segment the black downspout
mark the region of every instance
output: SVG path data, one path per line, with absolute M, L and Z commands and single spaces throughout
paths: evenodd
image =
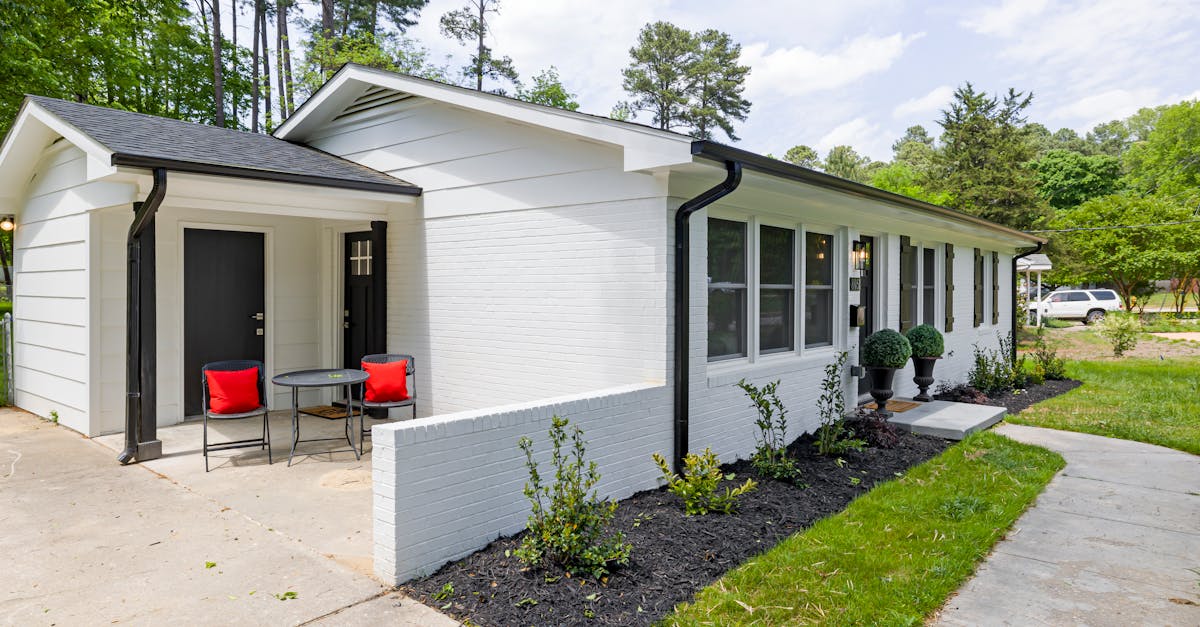
M 690 267 L 690 216 L 735 190 L 741 182 L 742 166 L 740 161 L 726 160 L 725 164 L 727 172 L 726 178 L 719 184 L 682 204 L 677 210 L 675 216 L 674 319 L 674 364 L 673 368 L 674 390 L 674 472 L 682 474 L 689 441 L 689 361 Z
M 1038 242 L 1034 248 L 1019 254 L 1013 256 L 1011 263 L 1012 264 L 1013 290 L 1013 313 L 1011 323 L 1012 353 L 1011 358 L 1015 364 L 1017 357 L 1017 319 L 1019 302 L 1017 288 L 1018 283 L 1017 268 L 1017 260 L 1026 256 L 1037 253 L 1042 250 L 1044 246 L 1044 242 Z M 1020 312 L 1028 316 L 1027 312 Z
M 166 193 L 167 177 L 165 168 L 154 168 L 153 173 L 153 186 L 144 201 L 134 203 L 134 218 L 127 235 L 127 321 L 126 332 L 127 348 L 125 448 L 116 459 L 122 464 L 159 458 L 161 454 L 161 442 L 156 439 L 156 408 L 155 399 L 156 357 L 155 301 L 154 297 L 155 265 L 154 217 Z M 150 296 L 143 303 L 143 295 Z

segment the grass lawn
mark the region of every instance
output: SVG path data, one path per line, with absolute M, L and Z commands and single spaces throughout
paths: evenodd
M 666 625 L 718 625 L 751 623 L 765 625 L 824 624 L 922 624 L 973 573 L 976 566 L 1064 464 L 1061 457 L 1047 450 L 1018 443 L 989 432 L 974 435 L 894 481 L 881 485 L 851 503 L 847 510 L 823 520 L 725 575 L 663 621 Z
M 1068 363 L 1068 376 L 1084 381 L 1084 386 L 1067 394 L 1039 403 L 1006 420 L 1013 423 L 1075 431 L 1160 445 L 1200 455 L 1200 415 L 1193 404 L 1200 389 L 1200 358 L 1177 358 L 1172 359 L 1125 359 L 1117 361 L 1077 361 Z

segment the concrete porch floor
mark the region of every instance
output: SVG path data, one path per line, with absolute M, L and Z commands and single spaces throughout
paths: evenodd
M 291 468 L 287 465 L 291 434 L 290 410 L 271 412 L 269 419 L 273 464 L 268 465 L 267 451 L 251 448 L 209 452 L 210 472 L 205 472 L 201 447 L 203 423 L 196 420 L 157 429 L 163 445 L 163 457 L 140 464 L 148 469 L 211 501 L 240 513 L 268 529 L 278 532 L 360 573 L 373 577 L 372 503 L 370 455 L 372 442 L 367 436 L 362 457 L 356 460 L 345 440 L 299 444 Z M 209 442 L 255 438 L 261 433 L 261 418 L 209 422 Z M 344 421 L 301 415 L 301 438 L 341 437 Z M 122 433 L 93 438 L 117 454 L 125 446 Z M 384 422 L 367 418 L 367 427 Z
M 895 412 L 889 420 L 896 428 L 914 433 L 954 440 L 961 440 L 972 433 L 986 429 L 1001 421 L 1006 414 L 1006 408 L 1000 407 L 936 400 L 922 403 L 917 407 L 901 412 Z M 896 398 L 895 401 L 917 402 L 909 398 Z

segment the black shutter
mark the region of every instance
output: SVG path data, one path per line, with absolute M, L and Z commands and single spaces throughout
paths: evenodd
M 900 236 L 900 284 L 899 288 L 900 312 L 900 331 L 903 332 L 913 327 L 915 323 L 915 302 L 917 277 L 916 250 L 908 236 Z
M 999 260 L 999 256 L 997 252 L 992 252 L 991 259 L 992 263 L 991 276 L 992 300 L 992 315 L 991 322 L 994 326 L 999 324 L 1000 311 L 999 302 L 999 282 L 998 278 Z
M 952 332 L 954 327 L 954 309 L 953 305 L 954 299 L 954 249 L 953 245 L 947 243 L 945 246 L 945 262 L 944 269 L 945 277 L 944 300 L 944 309 L 945 313 L 944 328 L 944 332 Z
M 983 308 L 983 297 L 984 265 L 982 251 L 978 248 L 974 248 L 973 271 L 973 290 L 974 312 L 973 324 L 976 328 L 982 325 L 984 315 Z

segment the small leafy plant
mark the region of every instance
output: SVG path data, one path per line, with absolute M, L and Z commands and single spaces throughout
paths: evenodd
M 912 354 L 912 348 L 908 340 L 898 332 L 890 329 L 883 329 L 872 334 L 864 341 L 862 349 L 862 362 L 864 366 L 883 368 L 903 368 Z
M 1112 345 L 1114 356 L 1121 357 L 1126 352 L 1133 349 L 1138 341 L 1138 334 L 1142 331 L 1140 319 L 1135 313 L 1109 312 L 1101 322 L 1098 333 Z
M 911 345 L 912 357 L 917 358 L 932 358 L 941 357 L 944 352 L 944 339 L 941 333 L 934 327 L 928 324 L 922 324 L 908 330 L 904 335 Z
M 845 404 L 843 382 L 843 370 L 849 354 L 843 351 L 839 353 L 836 359 L 825 367 L 822 385 L 822 393 L 818 400 L 818 409 L 821 424 L 816 433 L 816 446 L 820 455 L 837 455 L 852 450 L 861 450 L 866 444 L 862 439 L 855 439 L 853 431 L 847 428 L 845 421 Z
M 1045 380 L 1062 380 L 1066 378 L 1066 370 L 1065 361 L 1057 356 L 1057 351 L 1046 343 L 1043 329 L 1039 329 L 1033 353 L 1033 368 L 1035 376 L 1040 376 Z
M 856 434 L 861 435 L 868 445 L 873 447 L 889 449 L 895 447 L 899 442 L 899 435 L 894 426 L 884 417 L 877 412 L 860 407 L 855 409 L 855 416 L 850 422 Z
M 742 379 L 737 384 L 747 395 L 760 416 L 754 421 L 760 432 L 756 438 L 757 446 L 751 458 L 751 464 L 760 476 L 780 480 L 793 480 L 799 477 L 800 472 L 794 461 L 787 453 L 786 416 L 787 411 L 777 395 L 779 380 L 767 384 L 760 388 Z
M 586 447 L 582 431 L 577 427 L 571 427 L 569 452 L 563 450 L 568 438 L 568 420 L 554 415 L 549 433 L 552 446 L 551 462 L 555 471 L 553 485 L 543 485 L 538 465 L 533 458 L 533 442 L 527 437 L 520 438 L 518 445 L 524 454 L 530 479 L 525 485 L 524 492 L 532 507 L 527 533 L 515 553 L 525 564 L 542 566 L 549 562 L 557 564 L 573 575 L 589 575 L 598 580 L 608 574 L 613 566 L 627 564 L 632 547 L 620 531 L 611 534 L 607 532 L 618 504 L 599 497 L 593 489 L 600 479 L 596 463 L 584 461 Z
M 733 513 L 737 506 L 736 498 L 758 487 L 754 479 L 748 479 L 740 487 L 725 489 L 724 493 L 718 492 L 719 485 L 722 479 L 732 481 L 737 477 L 733 474 L 725 474 L 720 470 L 717 456 L 707 447 L 701 454 L 690 453 L 685 456 L 684 463 L 685 467 L 682 477 L 672 472 L 665 458 L 657 453 L 652 455 L 654 461 L 659 468 L 670 492 L 684 500 L 685 513 L 689 515 L 704 515 L 711 512 L 727 514 Z
M 998 347 L 994 350 L 974 346 L 974 365 L 968 375 L 968 384 L 988 396 L 1026 387 L 1029 377 L 1025 369 L 1025 356 L 1013 358 L 1013 345 L 1011 337 L 998 334 Z

